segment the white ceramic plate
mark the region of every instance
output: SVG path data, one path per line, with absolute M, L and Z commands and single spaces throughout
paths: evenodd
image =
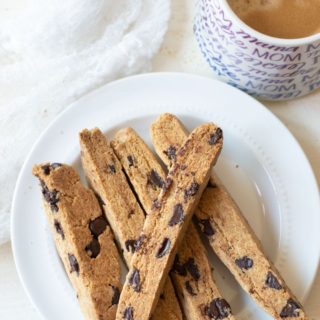
M 311 286 L 318 266 L 320 246 L 320 211 L 318 190 L 312 170 L 300 146 L 284 126 L 265 108 L 258 102 L 240 91 L 218 81 L 190 75 L 162 73 L 141 75 L 114 82 L 79 100 L 59 116 L 41 136 L 31 151 L 21 171 L 15 192 L 12 214 L 12 239 L 14 255 L 18 272 L 24 286 L 35 306 L 46 319 L 82 319 L 75 296 L 55 250 L 41 205 L 41 196 L 37 181 L 31 174 L 32 165 L 44 161 L 73 163 L 80 171 L 78 133 L 83 128 L 99 127 L 111 138 L 117 129 L 131 125 L 150 144 L 150 138 L 148 132 L 150 124 L 160 113 L 169 112 L 177 114 L 190 129 L 203 122 L 214 121 L 224 129 L 224 149 L 215 169 L 233 196 L 261 240 L 266 252 L 279 269 L 287 282 L 299 299 L 303 301 Z M 222 266 L 214 255 L 210 254 L 218 284 L 239 319 L 270 319 L 240 288 L 226 269 Z

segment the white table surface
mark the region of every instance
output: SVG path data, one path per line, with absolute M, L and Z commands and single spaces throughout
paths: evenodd
M 158 55 L 154 58 L 153 65 L 153 71 L 177 71 L 197 74 L 212 77 L 212 73 L 207 64 L 202 57 L 192 33 L 192 21 L 195 11 L 194 9 L 196 0 L 172 0 L 172 15 L 168 32 L 163 45 Z M 310 161 L 315 173 L 318 182 L 320 182 L 320 89 L 314 93 L 308 96 L 293 101 L 272 103 L 268 102 L 263 102 L 289 129 L 300 143 Z M 41 319 L 29 301 L 19 281 L 14 265 L 10 243 L 0 247 L 0 320 L 16 320 Z M 305 304 L 308 313 L 312 319 L 320 319 L 320 269 L 310 294 Z M 0 13 L 11 9 L 1 1 L 0 9 Z

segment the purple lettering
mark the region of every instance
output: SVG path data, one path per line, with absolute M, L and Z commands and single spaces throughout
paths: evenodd
M 306 52 L 309 52 L 313 50 L 320 49 L 320 42 L 313 44 L 309 44 L 307 47 Z

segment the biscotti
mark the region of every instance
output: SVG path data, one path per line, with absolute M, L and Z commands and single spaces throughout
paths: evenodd
M 120 130 L 116 133 L 114 139 L 110 142 L 127 175 L 146 213 L 150 210 L 155 203 L 158 197 L 160 192 L 165 184 L 166 175 L 164 170 L 143 140 L 138 135 L 132 128 L 125 128 Z
M 145 216 L 138 203 L 128 184 L 125 175 L 122 170 L 122 166 L 109 144 L 106 138 L 100 130 L 96 128 L 91 130 L 84 129 L 79 135 L 81 151 L 81 160 L 83 169 L 86 177 L 91 187 L 100 199 L 103 208 L 108 221 L 115 234 L 119 247 L 123 249 L 123 254 L 126 261 L 130 261 L 132 257 L 134 249 L 130 244 L 138 238 L 143 226 L 145 220 Z M 131 219 L 134 215 L 135 219 Z
M 50 164 L 34 165 L 33 174 L 38 177 L 41 185 L 44 206 L 58 252 L 67 273 L 77 294 L 81 308 L 86 319 L 91 320 L 114 320 L 119 297 L 121 289 L 119 256 L 114 241 L 113 236 L 98 202 L 93 192 L 82 185 L 78 175 L 72 167 L 56 163 Z
M 139 237 L 142 230 L 145 219 L 145 215 L 130 187 L 122 168 L 121 164 L 114 153 L 107 139 L 99 129 L 94 129 L 90 131 L 85 129 L 80 134 L 81 156 L 82 163 L 85 174 L 91 186 L 99 197 L 105 212 L 107 218 L 111 225 L 119 245 L 123 252 L 126 263 L 130 268 L 130 262 L 133 254 L 139 241 Z M 182 320 L 182 313 L 171 281 L 168 279 L 163 290 L 162 299 L 160 299 L 155 311 L 154 320 L 168 319 L 169 320 Z
M 276 319 L 308 319 L 302 307 L 287 286 L 277 270 L 264 254 L 260 243 L 234 201 L 218 179 L 213 175 L 208 186 L 202 196 L 195 214 L 196 219 L 201 230 L 208 238 L 211 246 L 217 255 L 232 273 L 240 284 L 254 299 L 257 303 Z M 151 132 L 153 143 L 159 156 L 167 166 L 175 165 L 178 150 L 187 136 L 186 131 L 180 121 L 174 116 L 170 114 L 164 114 L 158 118 L 152 126 Z
M 148 320 L 152 314 L 175 256 L 178 247 L 184 235 L 198 201 L 210 177 L 210 171 L 220 152 L 222 145 L 222 130 L 211 124 L 204 124 L 195 129 L 184 143 L 177 155 L 175 165 L 170 171 L 158 199 L 154 203 L 153 212 L 147 215 L 139 243 L 133 256 L 130 269 L 120 296 L 116 319 L 125 319 Z
M 228 303 L 222 297 L 213 279 L 211 269 L 206 255 L 206 251 L 192 222 L 190 223 L 184 239 L 179 247 L 171 275 L 185 315 L 186 319 L 190 320 L 199 319 L 235 319 L 231 314 L 231 309 Z M 161 190 L 164 186 L 166 177 L 165 172 L 149 148 L 133 129 L 127 128 L 118 131 L 111 143 L 120 161 L 146 212 L 150 211 Z

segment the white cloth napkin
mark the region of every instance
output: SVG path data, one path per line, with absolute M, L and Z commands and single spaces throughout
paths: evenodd
M 81 96 L 111 80 L 131 74 L 149 70 L 151 58 L 159 48 L 166 30 L 170 11 L 170 0 L 30 0 L 25 2 L 24 7 L 12 16 L 0 21 L 0 195 L 0 244 L 9 240 L 9 224 L 11 199 L 19 170 L 31 146 L 39 134 L 60 111 Z

